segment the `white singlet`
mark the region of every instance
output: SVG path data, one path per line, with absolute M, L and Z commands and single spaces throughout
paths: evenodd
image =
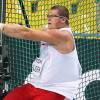
M 25 81 L 25 83 L 29 83 L 37 87 L 38 88 L 40 88 L 51 91 L 58 93 L 72 100 L 75 95 L 77 91 L 78 85 L 80 81 L 81 73 L 81 67 L 78 58 L 76 48 L 71 52 L 66 54 L 62 54 L 56 50 L 53 46 L 45 42 L 41 42 L 40 55 L 40 57 L 35 60 L 32 65 L 32 71 L 28 76 Z M 72 33 L 70 28 L 62 28 L 58 30 L 61 31 L 70 31 L 71 35 Z

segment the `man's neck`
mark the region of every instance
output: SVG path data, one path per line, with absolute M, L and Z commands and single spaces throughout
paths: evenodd
M 64 28 L 69 28 L 69 25 L 64 25 L 60 27 L 57 29 Z

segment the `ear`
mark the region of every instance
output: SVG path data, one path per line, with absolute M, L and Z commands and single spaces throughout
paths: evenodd
M 66 22 L 67 19 L 64 17 L 62 18 L 63 22 Z

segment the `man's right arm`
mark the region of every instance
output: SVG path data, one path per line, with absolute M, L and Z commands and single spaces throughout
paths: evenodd
M 7 35 L 7 36 L 16 38 L 28 40 L 40 41 L 44 41 L 49 43 L 52 44 L 56 45 L 57 44 L 62 41 L 59 37 L 58 35 L 59 31 L 55 29 L 53 30 L 48 30 L 50 29 L 44 30 L 36 29 L 28 28 L 24 26 L 16 24 L 2 24 L 1 22 L 0 26 L 0 30 L 1 30 L 3 34 Z
M 3 34 L 7 35 L 7 36 L 10 36 L 10 37 L 15 37 L 15 38 L 24 39 L 24 32 L 28 32 L 28 28 L 21 25 L 18 25 L 18 24 L 3 24 L 3 23 L 0 23 L 0 32 L 3 32 Z M 25 31 L 23 32 L 23 31 Z M 22 32 L 23 32 L 23 33 Z M 21 34 L 20 34 L 21 33 Z
M 5 35 L 16 38 L 28 40 L 41 41 L 47 42 L 51 44 L 59 51 L 63 53 L 67 53 L 73 50 L 74 46 L 74 43 L 72 35 L 68 32 L 66 31 L 59 31 L 59 29 L 49 29 L 45 30 L 33 29 L 25 27 L 21 25 L 15 24 L 0 24 L 0 29 Z

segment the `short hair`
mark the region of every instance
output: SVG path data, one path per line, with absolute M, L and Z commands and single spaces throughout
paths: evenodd
M 69 10 L 64 6 L 58 5 L 56 5 L 50 8 L 52 9 L 49 10 L 58 10 L 58 13 L 59 15 L 67 18 L 66 23 L 69 24 L 68 19 L 69 21 Z

